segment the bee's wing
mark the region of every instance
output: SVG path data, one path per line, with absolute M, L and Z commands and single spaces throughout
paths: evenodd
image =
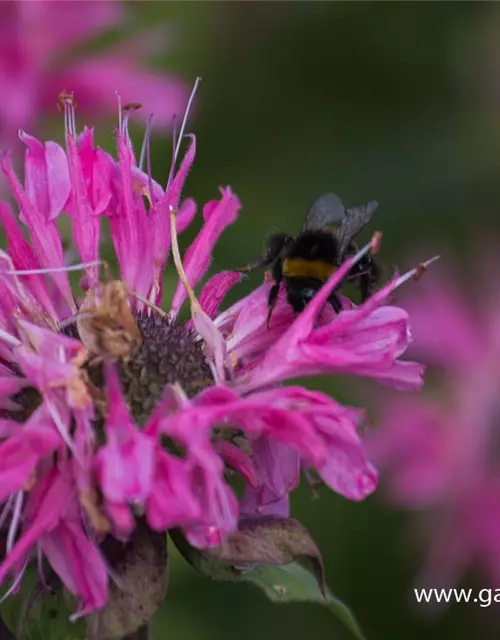
M 378 207 L 378 202 L 372 200 L 372 202 L 349 209 L 346 209 L 345 215 L 339 223 L 336 234 L 339 244 L 339 248 L 342 255 L 349 244 L 355 237 L 368 223 Z
M 314 202 L 304 222 L 302 230 L 324 229 L 331 225 L 338 225 L 345 218 L 345 209 L 343 204 L 339 197 L 332 193 L 327 193 L 317 198 Z

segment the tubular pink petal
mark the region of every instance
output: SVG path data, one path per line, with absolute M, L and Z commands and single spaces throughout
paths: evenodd
M 113 525 L 114 534 L 119 538 L 126 539 L 131 535 L 135 528 L 135 519 L 129 506 L 123 503 L 119 504 L 106 501 L 105 506 L 105 510 Z
M 9 253 L 16 269 L 21 270 L 38 269 L 39 265 L 32 248 L 25 239 L 20 230 L 9 207 L 4 203 L 0 203 L 0 221 L 5 231 L 9 245 Z M 38 276 L 27 276 L 25 283 L 31 293 L 38 301 L 41 306 L 53 319 L 57 319 L 57 314 L 45 283 L 42 277 Z
M 199 480 L 198 497 L 204 508 L 201 522 L 185 527 L 184 531 L 188 540 L 193 547 L 202 548 L 219 546 L 225 537 L 237 529 L 238 519 L 238 502 L 235 496 L 224 480 L 218 478 L 209 471 L 200 468 L 194 478 Z
M 174 527 L 183 527 L 195 522 L 201 517 L 204 508 L 193 492 L 193 479 L 191 465 L 186 461 L 181 460 L 163 451 L 158 446 L 155 456 L 155 469 L 152 487 L 146 502 L 146 514 L 149 525 L 155 530 L 161 531 Z
M 203 339 L 207 358 L 213 369 L 213 373 L 216 383 L 223 382 L 226 378 L 225 366 L 228 362 L 228 353 L 225 341 L 213 322 L 205 312 L 200 309 L 192 314 L 192 320 L 194 327 L 197 332 Z
M 27 148 L 25 160 L 25 185 L 27 195 L 33 205 L 44 217 L 47 222 L 51 222 L 59 216 L 65 205 L 70 194 L 71 184 L 67 158 L 63 148 L 55 142 L 49 141 L 43 144 L 33 137 L 21 131 L 19 135 L 21 140 L 26 144 Z
M 73 237 L 82 262 L 96 261 L 99 256 L 100 221 L 98 216 L 96 216 L 88 196 L 82 159 L 86 161 L 87 175 L 87 185 L 89 181 L 89 176 L 93 176 L 92 157 L 88 159 L 88 144 L 92 154 L 92 131 L 86 130 L 78 144 L 83 147 L 83 159 L 80 156 L 76 141 L 71 134 L 67 134 L 66 140 L 72 188 L 70 206 L 69 211 L 73 219 Z M 88 270 L 89 286 L 93 287 L 97 282 L 98 276 L 97 267 Z M 110 197 L 109 192 L 108 201 Z
M 72 136 L 68 136 L 72 142 L 71 146 L 76 153 L 75 161 L 77 166 L 79 165 L 81 175 L 79 181 L 83 177 L 84 184 L 79 187 L 81 191 L 85 190 L 93 215 L 99 215 L 105 212 L 110 202 L 112 196 L 111 185 L 113 160 L 110 164 L 111 157 L 100 149 L 94 146 L 94 141 L 93 130 L 86 127 L 76 140 Z
M 61 438 L 50 422 L 44 407 L 37 409 L 26 425 L 21 427 L 12 435 L 0 444 L 0 459 L 2 463 L 0 469 L 0 502 L 4 501 L 13 493 L 21 489 L 28 480 L 40 460 L 49 455 L 61 445 Z
M 365 375 L 398 385 L 397 373 L 399 370 L 404 378 L 403 370 L 396 367 L 392 370 L 392 375 L 385 375 L 395 361 L 406 349 L 410 341 L 407 313 L 395 307 L 377 307 L 375 302 L 369 315 L 364 307 L 342 312 L 336 320 L 330 324 L 311 330 L 310 334 L 295 334 L 301 336 L 300 340 L 294 336 L 297 320 L 277 343 L 269 349 L 261 363 L 249 374 L 249 378 L 236 381 L 239 389 L 247 392 L 253 389 L 303 375 L 311 375 L 323 373 L 342 373 L 350 375 Z M 406 387 L 406 383 L 402 378 L 401 382 Z
M 101 448 L 95 459 L 95 467 L 104 495 L 111 503 L 144 502 L 148 495 L 153 478 L 154 468 L 154 441 L 148 436 L 141 433 L 133 423 L 120 389 L 117 375 L 112 365 L 107 365 L 105 371 L 109 410 L 105 426 L 107 444 Z
M 5 153 L 1 158 L 1 166 L 18 204 L 22 211 L 26 225 L 28 226 L 37 260 L 42 267 L 63 267 L 64 259 L 61 240 L 54 222 L 48 221 L 39 210 L 31 202 L 22 188 L 14 173 L 9 159 Z M 66 274 L 62 272 L 53 274 L 53 279 L 61 293 L 71 309 L 75 308 L 68 280 Z
M 72 616 L 72 620 L 85 615 L 101 608 L 106 604 L 108 593 L 108 576 L 105 564 L 99 552 L 85 534 L 80 523 L 62 520 L 55 529 L 44 534 L 40 539 L 41 546 L 50 564 L 67 588 L 81 599 L 81 609 Z
M 225 297 L 229 290 L 242 280 L 242 274 L 235 271 L 221 272 L 215 275 L 206 283 L 201 292 L 199 298 L 200 305 L 204 312 L 213 320 L 217 315 L 219 306 Z
M 476 316 L 477 310 L 475 304 L 471 307 L 469 299 L 463 295 L 463 283 L 454 280 L 450 273 L 438 271 L 437 277 L 427 278 L 419 284 L 418 290 L 412 290 L 404 297 L 403 306 L 409 312 L 412 322 L 412 330 L 416 351 L 431 362 L 451 367 L 466 367 L 475 365 L 478 353 L 485 349 L 485 341 L 489 336 L 490 330 L 485 333 L 478 331 L 477 322 L 483 318 Z
M 44 94 L 53 98 L 64 86 L 71 87 L 78 97 L 79 110 L 90 112 L 97 111 L 111 113 L 116 109 L 116 90 L 122 95 L 123 104 L 136 101 L 139 95 L 143 108 L 132 115 L 136 119 L 147 119 L 148 114 L 154 113 L 154 127 L 170 127 L 173 114 L 181 112 L 187 90 L 185 83 L 174 76 L 165 77 L 164 73 L 160 74 L 136 66 L 135 61 L 110 52 L 102 56 L 93 56 L 82 62 L 78 62 L 59 70 L 58 74 L 43 88 Z
M 153 285 L 153 270 L 151 226 L 141 196 L 134 189 L 132 174 L 132 168 L 136 166 L 136 162 L 126 129 L 117 132 L 117 145 L 119 162 L 118 167 L 119 177 L 116 192 L 115 213 L 110 218 L 113 241 L 118 257 L 122 279 L 128 283 L 133 291 L 143 296 L 147 296 Z
M 53 469 L 42 481 L 29 496 L 27 508 L 28 524 L 11 551 L 0 565 L 0 584 L 4 581 L 8 573 L 14 568 L 17 563 L 22 561 L 26 554 L 42 535 L 56 527 L 69 498 L 71 488 L 65 476 Z
M 215 448 L 228 466 L 241 474 L 241 475 L 251 486 L 256 487 L 259 485 L 259 476 L 251 457 L 244 452 L 240 447 L 227 441 L 221 440 L 214 444 Z
M 222 197 L 220 201 L 212 201 L 205 205 L 203 212 L 205 223 L 201 231 L 185 253 L 183 264 L 190 287 L 195 287 L 210 266 L 213 247 L 226 227 L 236 221 L 237 215 L 241 205 L 238 198 L 232 193 L 231 188 L 221 189 Z M 175 317 L 186 298 L 187 294 L 183 284 L 179 283 L 173 297 L 171 308 Z
M 289 493 L 280 498 L 265 488 L 257 489 L 247 486 L 243 499 L 240 502 L 240 514 L 243 518 L 247 517 L 272 516 L 289 518 L 290 514 L 290 502 Z
M 181 193 L 189 171 L 194 161 L 196 152 L 196 137 L 191 133 L 188 137 L 191 141 L 180 167 L 173 179 L 167 187 L 165 194 L 155 205 L 152 212 L 152 230 L 154 262 L 156 269 L 155 278 L 159 283 L 161 272 L 166 262 L 171 243 L 170 222 L 170 208 L 177 212 L 177 232 L 180 233 L 190 224 L 196 213 L 196 203 L 192 200 L 187 200 L 180 206 Z
M 367 375 L 374 378 L 379 382 L 398 390 L 405 391 L 405 390 L 416 391 L 420 390 L 424 381 L 424 374 L 426 369 L 425 365 L 416 362 L 408 361 L 401 361 L 399 360 L 392 363 L 390 367 L 384 371 L 368 372 L 361 371 L 356 375 Z
M 273 515 L 289 516 L 289 504 L 288 495 L 299 486 L 301 462 L 299 454 L 294 449 L 265 437 L 252 441 L 252 457 L 256 465 L 261 480 L 260 487 L 246 487 L 244 496 L 240 504 L 240 511 L 246 516 Z

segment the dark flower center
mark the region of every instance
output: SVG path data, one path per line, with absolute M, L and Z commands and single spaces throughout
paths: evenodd
M 188 397 L 193 397 L 203 389 L 214 382 L 211 370 L 204 355 L 201 341 L 195 341 L 196 334 L 164 318 L 148 316 L 139 316 L 137 320 L 142 335 L 143 343 L 126 366 L 120 363 L 118 369 L 125 396 L 131 411 L 138 424 L 142 426 L 161 397 L 166 384 L 179 383 Z
M 188 397 L 193 397 L 201 390 L 214 382 L 211 370 L 205 358 L 201 341 L 197 341 L 195 333 L 167 319 L 156 316 L 138 315 L 136 320 L 142 335 L 142 345 L 126 364 L 119 362 L 117 367 L 124 395 L 133 416 L 138 425 L 143 425 L 162 396 L 166 385 L 178 382 Z M 41 402 L 40 394 L 36 389 L 29 387 L 16 394 L 12 399 L 23 408 L 19 411 L 2 411 L 2 416 L 25 422 Z M 99 389 L 104 388 L 104 381 L 102 365 L 86 367 L 91 381 Z M 75 338 L 79 338 L 76 325 L 70 325 L 63 330 L 64 334 Z

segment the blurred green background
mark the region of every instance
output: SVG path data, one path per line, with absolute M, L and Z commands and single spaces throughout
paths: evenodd
M 498 232 L 500 153 L 500 5 L 493 3 L 270 2 L 144 3 L 134 7 L 145 21 L 169 20 L 178 36 L 175 52 L 159 62 L 190 80 L 202 76 L 192 128 L 198 136 L 198 155 L 185 191 L 200 203 L 215 196 L 217 185 L 230 184 L 242 200 L 243 210 L 238 223 L 227 230 L 216 249 L 213 269 L 238 267 L 261 252 L 266 234 L 274 230 L 297 231 L 312 198 L 333 189 L 349 206 L 376 198 L 380 203 L 376 226 L 384 231 L 383 259 L 389 272 L 394 262 L 402 269 L 437 252 L 458 259 L 474 231 Z M 495 603 L 488 610 L 473 604 L 456 604 L 432 613 L 412 599 L 412 581 L 423 559 L 405 515 L 384 506 L 382 491 L 362 504 L 351 503 L 324 490 L 316 501 L 306 486 L 293 497 L 293 514 L 310 528 L 324 554 L 328 581 L 335 593 L 351 606 L 370 640 L 396 640 L 497 638 L 500 631 Z M 343 639 L 349 636 L 324 610 L 308 606 L 275 607 L 250 587 L 207 583 L 176 557 L 167 600 L 156 621 L 154 638 L 225 639 L 233 638 L 270 640 L 280 634 L 290 638 Z M 349 402 L 363 405 L 366 388 L 355 381 L 322 380 L 322 388 Z M 170 147 L 157 137 L 153 146 L 153 171 L 157 179 L 168 174 Z M 237 296 L 257 283 L 258 276 L 237 289 Z
M 217 186 L 230 184 L 244 204 L 238 223 L 229 228 L 217 246 L 212 270 L 240 267 L 262 250 L 267 233 L 278 229 L 295 233 L 313 199 L 323 192 L 335 190 L 348 206 L 375 199 L 381 202 L 375 226 L 384 232 L 382 259 L 389 274 L 394 263 L 404 270 L 439 251 L 445 257 L 460 257 L 474 231 L 498 232 L 500 161 L 500 6 L 496 3 L 460 2 L 129 2 L 134 25 L 152 28 L 165 21 L 175 33 L 175 43 L 156 65 L 194 82 L 196 76 L 203 77 L 189 128 L 197 134 L 199 152 L 184 193 L 201 203 L 218 196 Z M 423 559 L 406 515 L 385 507 L 382 490 L 362 504 L 351 503 L 324 490 L 315 501 L 306 486 L 293 497 L 293 514 L 309 528 L 324 553 L 328 581 L 334 592 L 352 608 L 369 640 L 498 639 L 500 625 L 495 603 L 487 610 L 473 604 L 456 604 L 431 614 L 412 598 L 412 581 Z M 167 600 L 155 620 L 154 639 L 225 640 L 231 638 L 273 640 L 279 634 L 293 639 L 340 640 L 350 637 L 329 613 L 311 606 L 274 606 L 251 587 L 208 583 L 175 555 Z M 315 384 L 350 404 L 365 405 L 367 386 L 356 381 L 331 379 Z M 165 184 L 172 152 L 168 138 L 155 135 L 152 147 L 153 177 Z M 260 281 L 257 274 L 231 294 L 239 297 Z M 199 222 L 181 238 L 184 248 L 199 227 Z M 176 278 L 171 271 L 167 277 L 167 295 Z M 139 145 L 140 130 L 133 131 Z

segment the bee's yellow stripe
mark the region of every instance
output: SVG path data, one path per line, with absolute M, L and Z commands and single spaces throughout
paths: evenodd
M 336 270 L 336 267 L 326 262 L 319 260 L 307 260 L 300 258 L 290 258 L 283 261 L 283 275 L 286 277 L 309 277 L 324 281 Z

